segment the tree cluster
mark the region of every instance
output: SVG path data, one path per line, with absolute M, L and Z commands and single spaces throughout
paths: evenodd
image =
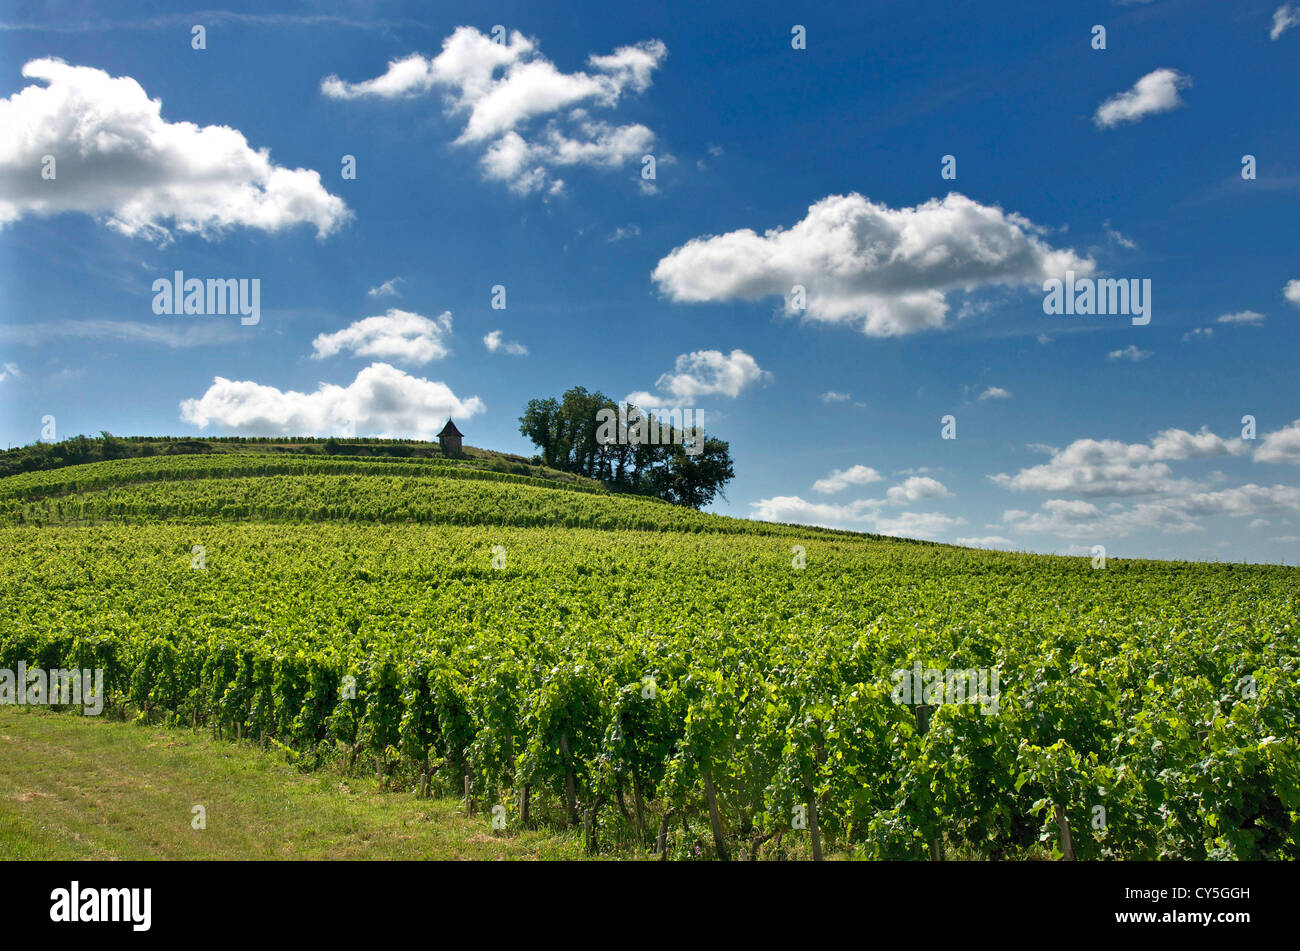
M 520 418 L 520 432 L 537 446 L 546 466 L 601 480 L 615 490 L 643 494 L 698 509 L 710 503 L 735 475 L 727 441 L 705 436 L 699 427 L 683 429 L 626 404 L 621 405 L 601 392 L 573 386 L 559 398 L 531 399 Z

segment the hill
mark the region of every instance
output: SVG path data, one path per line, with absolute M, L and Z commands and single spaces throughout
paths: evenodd
M 59 442 L 41 442 L 0 451 L 0 477 L 119 459 L 142 459 L 150 457 L 256 455 L 369 459 L 380 460 L 435 460 L 466 467 L 567 481 L 579 478 L 560 470 L 543 466 L 540 459 L 464 446 L 459 457 L 447 460 L 437 442 L 369 437 L 348 439 L 308 437 L 148 437 L 142 436 L 118 437 L 106 432 L 97 437 L 81 435 Z
M 371 775 L 385 789 L 468 797 L 484 816 L 497 806 L 509 829 L 582 827 L 588 850 L 684 852 L 702 842 L 715 857 L 827 852 L 868 857 L 1012 857 L 1042 850 L 1098 858 L 1296 858 L 1295 826 L 1300 808 L 1300 688 L 1294 568 L 1112 560 L 1097 570 L 1087 560 L 980 551 L 715 516 L 578 482 L 441 460 L 358 459 L 243 451 L 116 460 L 0 478 L 0 667 L 104 669 L 108 714 L 275 747 L 302 770 Z

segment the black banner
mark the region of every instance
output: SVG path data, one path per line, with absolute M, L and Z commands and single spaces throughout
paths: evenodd
M 1135 931 L 1181 939 L 1194 930 L 1226 941 L 1263 925 L 1277 930 L 1290 920 L 1281 910 L 1288 869 L 1266 864 L 905 863 L 680 863 L 599 861 L 578 863 L 357 863 L 259 862 L 199 863 L 8 862 L 0 864 L 0 901 L 9 937 L 62 932 L 88 938 L 113 932 L 119 939 L 239 937 L 243 936 L 372 940 L 391 928 L 393 937 L 415 922 L 483 921 L 497 933 L 551 934 L 558 918 L 594 935 L 626 934 L 629 926 L 645 928 L 647 940 L 683 928 L 715 927 L 721 937 L 764 931 L 786 919 L 804 928 L 821 924 L 869 935 L 894 926 L 976 938 L 984 927 L 1051 928 L 1046 934 L 1086 937 Z

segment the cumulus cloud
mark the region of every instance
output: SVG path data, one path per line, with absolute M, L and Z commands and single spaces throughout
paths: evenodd
M 1008 399 L 1012 396 L 1011 392 L 1001 387 L 992 386 L 985 389 L 978 397 L 978 401 Z
M 1168 463 L 1219 456 L 1249 454 L 1249 444 L 1240 438 L 1224 439 L 1204 429 L 1196 434 L 1169 428 L 1146 443 L 1129 444 L 1112 440 L 1079 440 L 1063 450 L 1052 450 L 1049 463 L 1023 469 L 1014 476 L 1002 474 L 989 478 L 1006 489 L 1078 496 L 1082 498 L 1053 498 L 1043 502 L 1038 511 L 1006 510 L 1002 522 L 1016 532 L 1053 535 L 1076 541 L 1129 535 L 1138 531 L 1178 534 L 1200 532 L 1207 517 L 1253 518 L 1251 529 L 1269 524 L 1261 514 L 1300 512 L 1300 488 L 1283 485 L 1264 486 L 1252 483 L 1234 487 L 1214 488 L 1226 477 L 1217 471 L 1201 482 L 1175 477 Z M 1286 428 L 1265 436 L 1254 455 L 1255 461 L 1300 461 L 1300 423 L 1299 419 Z M 1135 503 L 1110 502 L 1103 507 L 1093 500 L 1106 497 L 1138 497 Z
M 821 401 L 828 403 L 847 402 L 851 400 L 851 394 L 833 391 L 829 391 L 820 395 Z
M 778 496 L 751 503 L 751 517 L 759 520 L 871 531 L 892 536 L 932 539 L 965 523 L 965 519 L 937 513 L 905 512 L 890 516 L 881 516 L 879 500 L 859 500 L 843 504 L 817 503 L 807 501 L 798 496 Z
M 50 58 L 31 60 L 22 69 L 23 76 L 36 81 L 0 103 L 0 226 L 27 216 L 77 212 L 96 216 L 123 234 L 166 243 L 174 231 L 211 237 L 235 226 L 274 232 L 299 224 L 313 225 L 321 237 L 334 231 L 351 216 L 344 202 L 326 191 L 317 172 L 274 165 L 267 149 L 253 149 L 238 129 L 163 120 L 161 99 L 151 99 L 135 79 Z M 54 179 L 41 177 L 46 155 L 54 157 Z
M 1265 315 L 1249 310 L 1245 310 L 1234 313 L 1226 313 L 1217 318 L 1217 323 L 1224 324 L 1244 324 L 1257 325 L 1261 323 L 1266 319 Z
M 1285 285 L 1283 293 L 1285 299 L 1300 309 L 1300 280 L 1291 280 Z
M 880 503 L 864 500 L 842 504 L 809 502 L 798 496 L 778 496 L 751 503 L 751 517 L 763 521 L 783 522 L 801 524 L 819 525 L 827 527 L 859 527 L 870 519 Z
M 882 475 L 876 469 L 863 465 L 855 465 L 846 470 L 835 470 L 827 477 L 816 481 L 813 486 L 814 491 L 824 494 L 834 493 L 852 485 L 865 485 L 884 480 Z
M 1241 455 L 1248 451 L 1245 441 L 1238 438 L 1226 440 L 1204 428 L 1195 434 L 1179 429 L 1167 429 L 1146 443 L 1131 444 L 1116 440 L 1079 439 L 1063 449 L 1050 449 L 1050 462 L 1022 469 L 1014 475 L 1000 474 L 989 477 L 997 484 L 1010 490 L 1058 493 L 1065 492 L 1088 496 L 1127 496 L 1185 491 L 1193 486 L 1185 480 L 1174 480 L 1168 462 L 1228 455 Z
M 1279 6 L 1275 11 L 1270 32 L 1270 39 L 1275 41 L 1281 37 L 1284 32 L 1293 27 L 1300 24 L 1300 10 L 1290 3 Z
M 1094 115 L 1094 121 L 1099 128 L 1110 128 L 1126 122 L 1136 122 L 1148 116 L 1172 110 L 1184 104 L 1178 93 L 1192 84 L 1190 78 L 1176 69 L 1162 68 L 1153 71 L 1139 79 L 1131 89 L 1115 95 L 1101 104 Z
M 1185 333 L 1181 339 L 1185 342 L 1199 337 L 1208 338 L 1213 337 L 1213 328 L 1196 328 Z
M 1261 438 L 1259 447 L 1255 450 L 1254 459 L 1261 462 L 1282 462 L 1300 464 L 1300 420 L 1295 420 L 1282 429 L 1266 434 Z
M 390 358 L 410 364 L 423 364 L 446 356 L 451 351 L 445 340 L 452 332 L 452 316 L 446 311 L 434 320 L 419 314 L 390 308 L 385 315 L 364 318 L 337 332 L 318 335 L 313 342 L 313 358 L 322 359 L 346 351 L 356 356 Z
M 366 434 L 385 437 L 432 439 L 450 416 L 466 420 L 486 409 L 479 397 L 459 399 L 445 383 L 414 377 L 381 361 L 361 370 L 351 384 L 345 387 L 321 383 L 313 393 L 286 391 L 251 381 L 236 381 L 217 376 L 202 397 L 184 400 L 180 405 L 180 419 L 204 429 L 212 425 L 256 435 L 343 435 Z
M 996 535 L 976 537 L 963 537 L 955 539 L 955 544 L 969 547 L 986 548 L 1010 548 L 1015 547 L 1015 542 L 1002 536 Z
M 643 93 L 651 84 L 652 74 L 668 54 L 664 43 L 655 39 L 587 58 L 587 70 L 565 74 L 539 52 L 535 41 L 516 31 L 501 43 L 469 26 L 461 26 L 444 40 L 442 50 L 435 58 L 414 54 L 391 62 L 383 75 L 353 84 L 332 75 L 322 80 L 321 89 L 326 97 L 343 100 L 412 98 L 438 90 L 443 93 L 449 116 L 463 116 L 465 123 L 456 144 L 482 148 L 481 168 L 487 178 L 506 182 L 515 192 L 526 193 L 542 189 L 554 194 L 565 186 L 553 173 L 556 167 L 582 165 L 616 169 L 652 150 L 655 134 L 639 123 L 616 126 L 589 116 L 590 108 L 614 108 L 627 93 Z
M 771 374 L 761 369 L 754 358 L 740 349 L 733 349 L 728 355 L 716 350 L 696 351 L 676 357 L 674 372 L 660 375 L 655 386 L 663 395 L 640 391 L 628 395 L 625 401 L 644 408 L 666 406 L 683 406 L 701 397 L 716 396 L 737 397 L 747 387 L 757 382 L 770 378 Z
M 874 528 L 878 533 L 898 537 L 926 539 L 935 539 L 957 527 L 966 524 L 966 519 L 932 512 L 928 513 L 904 512 L 896 516 L 875 518 Z
M 517 356 L 525 356 L 529 353 L 526 347 L 516 342 L 502 340 L 502 330 L 493 330 L 483 337 L 483 344 L 489 352 L 495 352 L 499 350 L 507 354 Z
M 944 326 L 948 308 L 947 293 L 992 285 L 1036 285 L 1071 268 L 1078 274 L 1091 274 L 1094 264 L 1068 250 L 1054 250 L 1041 238 L 1042 230 L 1021 216 L 980 204 L 956 192 L 914 207 L 894 209 L 855 194 L 827 197 L 811 206 L 806 217 L 789 229 L 773 228 L 760 235 L 749 229 L 693 239 L 659 261 L 652 276 L 662 292 L 674 300 L 688 302 L 751 300 L 777 295 L 785 298 L 785 314 L 813 321 L 852 324 L 869 336 L 895 336 Z M 800 311 L 791 289 L 797 284 L 806 289 L 806 306 Z
M 1149 358 L 1153 352 L 1144 350 L 1134 345 L 1130 345 L 1122 349 L 1109 352 L 1107 356 L 1108 360 L 1128 360 L 1132 362 L 1137 362 Z
M 12 362 L 6 362 L 0 366 L 0 382 L 4 382 L 10 379 L 22 376 L 18 366 Z
M 886 494 L 887 501 L 894 505 L 902 505 L 926 499 L 946 497 L 950 494 L 948 489 L 939 481 L 929 477 L 915 476 L 907 479 L 900 485 L 889 488 Z
M 965 519 L 936 512 L 886 512 L 886 506 L 900 506 L 927 499 L 947 497 L 950 493 L 943 484 L 929 477 L 914 476 L 888 490 L 885 499 L 859 499 L 837 504 L 808 501 L 799 496 L 778 496 L 751 503 L 752 517 L 762 520 L 854 529 L 895 536 L 934 539 L 965 523 Z M 876 469 L 862 465 L 856 465 L 846 470 L 835 470 L 829 476 L 814 483 L 813 490 L 823 494 L 838 492 L 850 486 L 860 486 L 882 481 L 884 477 Z
M 1165 534 L 1187 534 L 1204 530 L 1200 520 L 1210 516 L 1249 517 L 1268 512 L 1300 513 L 1300 488 L 1278 485 L 1268 487 L 1249 484 L 1238 487 L 1213 491 L 1191 492 L 1104 511 L 1094 504 L 1078 500 L 1053 499 L 1045 502 L 1035 514 L 1011 509 L 1004 513 L 1004 522 L 1015 531 L 1032 534 L 1048 534 L 1075 540 L 1122 537 L 1137 531 L 1153 531 Z

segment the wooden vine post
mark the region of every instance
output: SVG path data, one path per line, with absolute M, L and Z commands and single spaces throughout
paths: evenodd
M 576 795 L 576 779 L 569 760 L 569 748 L 566 732 L 562 731 L 559 740 L 559 746 L 565 765 L 565 772 L 564 777 L 566 801 L 570 824 L 577 826 L 579 819 Z
M 726 845 L 722 820 L 717 804 L 716 792 L 713 781 L 711 771 L 706 769 L 702 773 L 714 844 L 719 857 L 723 861 L 727 861 L 729 857 Z
M 914 714 L 916 721 L 917 732 L 922 736 L 927 735 L 930 722 L 931 708 L 924 704 L 915 704 L 914 709 Z M 943 861 L 944 853 L 942 839 L 936 836 L 928 842 L 931 861 Z
M 823 861 L 822 843 L 818 817 L 817 798 L 815 782 L 817 774 L 814 774 L 814 783 L 810 785 L 809 796 L 809 817 L 814 861 Z M 819 738 L 816 749 L 816 757 L 819 767 L 825 765 L 827 758 L 823 739 Z
M 1060 843 L 1063 860 L 1068 861 L 1074 861 L 1075 857 L 1072 845 L 1072 841 L 1068 818 L 1061 805 L 1057 804 L 1054 808 L 1055 819 L 1058 826 Z

